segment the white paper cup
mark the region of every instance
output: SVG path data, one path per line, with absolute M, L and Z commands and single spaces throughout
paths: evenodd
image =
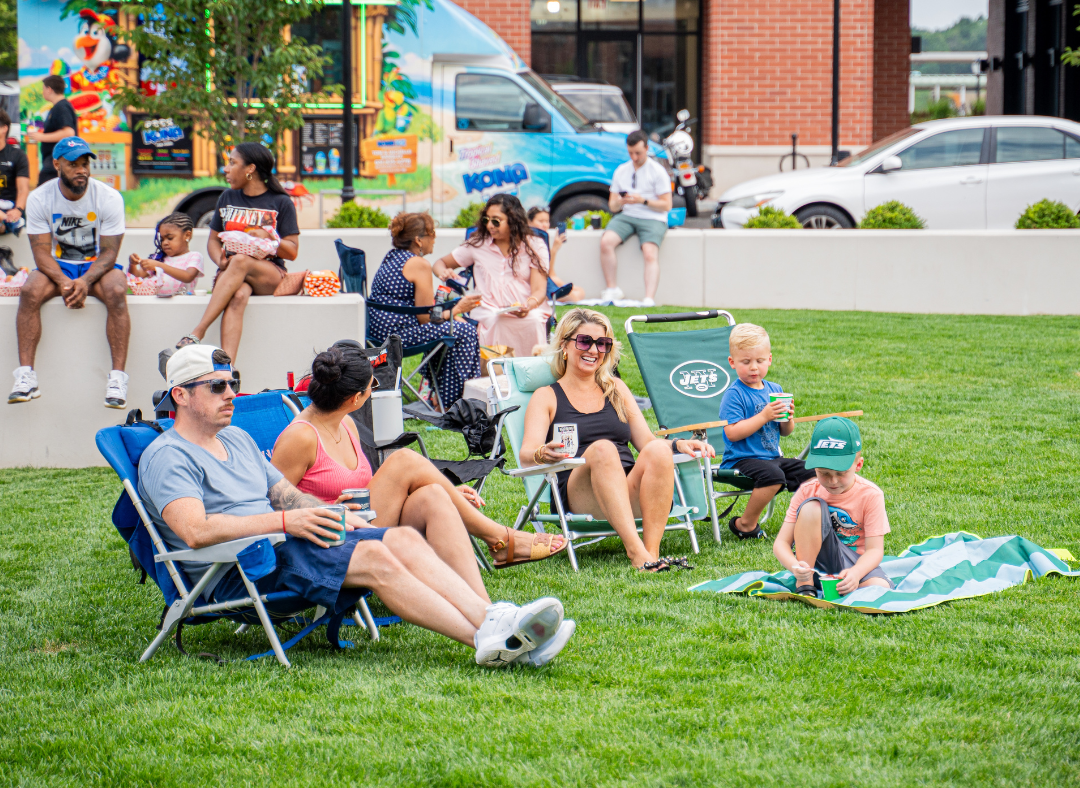
M 572 458 L 577 456 L 579 446 L 578 437 L 578 428 L 576 423 L 557 423 L 553 425 L 553 440 L 564 444 L 563 451 Z
M 787 409 L 786 414 L 773 420 L 776 422 L 790 422 L 793 403 L 793 394 L 787 393 L 770 393 L 769 398 L 770 404 L 777 401 L 782 401 L 786 403 Z
M 199 296 L 206 296 L 208 291 L 205 289 L 197 289 L 194 291 L 194 295 Z

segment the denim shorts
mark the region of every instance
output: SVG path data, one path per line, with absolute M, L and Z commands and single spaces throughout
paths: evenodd
M 667 230 L 666 214 L 658 214 L 659 220 L 629 217 L 619 213 L 612 217 L 605 229 L 616 233 L 623 242 L 636 233 L 639 240 L 639 246 L 650 242 L 660 247 Z
M 388 528 L 360 528 L 346 533 L 346 542 L 341 545 L 324 548 L 302 538 L 287 536 L 286 541 L 275 546 L 276 569 L 255 583 L 261 594 L 279 591 L 293 591 L 308 601 L 337 612 L 353 603 L 358 594 L 340 594 L 357 541 L 382 540 Z M 234 565 L 219 581 L 213 592 L 213 601 L 220 602 L 249 596 L 238 570 Z

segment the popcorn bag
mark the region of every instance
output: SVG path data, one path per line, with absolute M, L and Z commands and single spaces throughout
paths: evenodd
M 304 279 L 304 295 L 316 297 L 328 297 L 336 295 L 341 289 L 340 279 L 331 271 L 325 270 L 321 271 L 308 271 Z
M 28 278 L 29 274 L 29 269 L 25 268 L 21 268 L 17 273 L 7 278 L 0 272 L 0 297 L 18 297 L 22 286 Z
M 271 234 L 272 238 L 258 238 L 243 231 L 231 230 L 220 233 L 219 238 L 226 250 L 236 254 L 243 254 L 258 259 L 263 259 L 276 255 L 280 239 L 273 227 L 252 228 L 261 229 Z

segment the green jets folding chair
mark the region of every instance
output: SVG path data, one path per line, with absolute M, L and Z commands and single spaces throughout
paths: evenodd
M 718 420 L 722 394 L 738 377 L 728 363 L 730 333 L 736 322 L 729 312 L 720 309 L 685 313 L 637 315 L 628 318 L 624 325 L 659 425 L 657 436 L 708 440 L 719 452 L 724 444 L 721 432 L 727 422 Z M 708 484 L 707 509 L 716 542 L 721 540 L 720 519 L 728 514 L 741 496 L 750 496 L 754 481 L 733 469 L 720 469 L 706 456 L 696 462 L 702 477 L 725 488 L 718 491 Z M 727 326 L 685 331 L 634 332 L 634 323 L 674 323 L 724 318 Z M 717 514 L 716 500 L 731 497 L 731 504 L 724 513 Z M 827 415 L 796 417 L 795 423 L 821 420 Z M 761 518 L 766 523 L 773 514 L 775 496 Z M 853 411 L 832 415 L 851 416 L 862 415 L 862 411 Z M 804 459 L 809 450 L 809 444 L 797 457 Z
M 590 515 L 572 513 L 559 494 L 556 474 L 584 464 L 584 459 L 577 458 L 555 463 L 510 470 L 507 474 L 523 480 L 529 500 L 527 505 L 522 506 L 513 527 L 518 531 L 528 522 L 537 533 L 544 532 L 546 523 L 557 524 L 568 543 L 567 554 L 574 570 L 579 571 L 576 549 L 618 535 L 607 521 L 596 519 Z M 496 411 L 500 413 L 515 405 L 520 407 L 500 420 L 510 441 L 513 457 L 516 463 L 523 439 L 526 408 L 534 391 L 555 382 L 550 365 L 550 356 L 517 359 L 513 358 L 489 362 L 489 375 L 493 384 Z M 688 532 L 694 554 L 700 552 L 691 515 L 705 512 L 708 502 L 702 474 L 695 458 L 678 453 L 674 458 L 676 463 L 675 488 L 677 503 L 672 506 L 666 531 L 679 530 Z M 549 514 L 540 513 L 540 504 L 548 504 Z M 505 393 L 499 384 L 509 381 L 509 390 Z M 500 382 L 500 372 L 506 375 Z

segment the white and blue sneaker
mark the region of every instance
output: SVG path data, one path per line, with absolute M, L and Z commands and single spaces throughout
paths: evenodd
M 27 402 L 40 396 L 36 374 L 32 367 L 26 366 L 20 366 L 14 372 L 15 384 L 8 398 L 8 404 Z
M 567 619 L 562 622 L 555 635 L 545 644 L 531 651 L 523 653 L 515 659 L 513 663 L 537 667 L 541 667 L 549 662 L 562 651 L 575 631 L 576 627 L 575 621 Z
M 129 378 L 128 374 L 119 370 L 111 370 L 108 377 L 107 388 L 104 405 L 109 408 L 122 409 L 126 407 L 127 386 Z
M 563 608 L 560 601 L 552 597 L 544 597 L 520 607 L 507 602 L 497 602 L 487 607 L 487 616 L 474 636 L 474 644 L 476 648 L 475 660 L 478 665 L 501 667 L 511 664 L 520 656 L 543 646 L 555 636 L 563 622 Z

